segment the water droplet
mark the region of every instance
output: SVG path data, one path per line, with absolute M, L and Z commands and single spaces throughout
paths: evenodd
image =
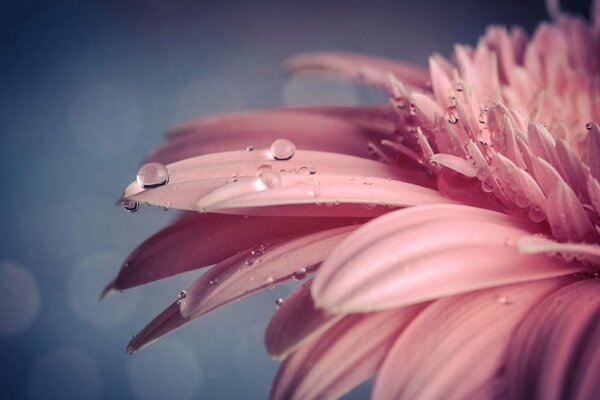
M 486 193 L 490 193 L 493 192 L 494 189 L 492 183 L 488 180 L 486 179 L 481 182 L 481 186 L 482 190 Z
M 593 123 L 592 122 L 588 122 L 586 125 L 586 128 L 589 132 L 592 129 L 593 125 Z
M 317 169 L 314 167 L 309 167 L 309 174 L 312 175 L 316 174 L 317 173 Z
M 261 244 L 261 245 L 258 246 L 254 248 L 251 252 L 252 255 L 254 256 L 258 256 L 263 255 L 265 250 L 265 246 Z
M 266 284 L 270 284 L 274 283 L 274 278 L 271 276 L 269 276 L 266 281 L 268 283 Z
M 501 296 L 497 298 L 499 303 L 504 305 L 508 305 L 512 304 L 512 301 L 508 298 L 505 296 Z
M 179 304 L 181 304 L 183 299 L 185 299 L 187 296 L 187 292 L 184 290 L 183 290 L 179 293 L 178 298 L 176 303 Z
M 455 107 L 449 107 L 446 112 L 446 116 L 447 120 L 450 124 L 454 124 L 458 123 L 459 120 L 457 115 Z
M 406 108 L 406 105 L 403 99 L 404 98 L 401 98 L 397 99 L 397 108 L 402 110 Z
M 238 175 L 234 173 L 232 176 L 231 181 L 233 183 L 234 183 L 239 181 L 239 177 Z
M 409 110 L 409 114 L 412 116 L 416 116 L 417 113 L 416 106 L 413 102 L 412 104 L 411 102 Z
M 363 177 L 362 181 L 364 185 L 372 185 L 373 183 L 373 182 L 372 178 L 368 177 Z
M 219 279 L 217 278 L 215 278 L 211 280 L 210 279 L 209 284 L 211 286 L 213 286 L 219 283 Z
M 462 92 L 464 90 L 464 86 L 462 82 L 460 82 L 456 85 L 455 90 L 458 92 Z
M 279 174 L 275 172 L 266 172 L 262 174 L 259 177 L 262 182 L 268 189 L 272 189 L 279 188 L 281 185 L 281 178 Z
M 256 171 L 256 176 L 259 177 L 263 174 L 272 171 L 272 168 L 270 164 L 264 164 L 260 166 L 259 166 Z
M 123 208 L 129 212 L 131 212 L 132 213 L 137 211 L 139 207 L 139 205 L 137 202 L 130 200 L 123 200 L 122 203 Z
M 276 139 L 272 144 L 270 148 L 271 153 L 276 160 L 287 160 L 293 157 L 296 149 L 294 144 L 290 141 L 286 139 Z
M 284 301 L 283 298 L 279 298 L 277 299 L 276 299 L 275 303 L 277 308 L 279 308 L 282 304 L 283 306 Z
M 254 150 L 256 148 L 252 145 L 248 145 L 246 148 L 246 151 L 250 151 L 249 152 Z
M 151 162 L 143 165 L 139 170 L 136 177 L 137 183 L 144 188 L 153 188 L 165 185 L 169 181 L 169 176 L 167 168 L 163 165 L 155 162 Z
M 307 275 L 307 269 L 305 268 L 301 268 L 301 269 L 297 271 L 293 274 L 293 278 L 297 280 L 303 280 Z

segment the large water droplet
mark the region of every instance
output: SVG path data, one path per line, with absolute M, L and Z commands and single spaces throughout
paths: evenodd
M 490 180 L 486 179 L 481 182 L 481 186 L 482 190 L 486 193 L 490 193 L 493 192 L 494 188 Z
M 272 144 L 270 148 L 271 153 L 276 160 L 287 160 L 293 157 L 296 149 L 294 144 L 290 141 L 286 139 L 276 139 Z
M 593 124 L 592 122 L 588 122 L 586 125 L 586 128 L 588 131 L 592 129 L 593 128 Z
M 138 184 L 144 188 L 153 188 L 165 185 L 169 179 L 169 174 L 167 168 L 163 164 L 152 162 L 143 165 L 138 171 L 136 179 Z

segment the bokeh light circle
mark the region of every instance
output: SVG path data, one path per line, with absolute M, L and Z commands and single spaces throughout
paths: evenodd
M 13 335 L 24 332 L 30 327 L 38 313 L 40 306 L 40 295 L 37 283 L 32 275 L 24 268 L 12 262 L 0 262 L 0 335 Z

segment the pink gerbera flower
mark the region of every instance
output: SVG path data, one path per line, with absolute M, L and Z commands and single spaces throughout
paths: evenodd
M 265 333 L 267 352 L 284 360 L 271 390 L 272 399 L 337 398 L 376 373 L 373 399 L 498 399 L 591 399 L 600 396 L 600 287 L 594 273 L 600 260 L 600 0 L 594 5 L 592 25 L 551 9 L 555 22 L 539 26 L 530 40 L 522 30 L 490 26 L 475 48 L 457 44 L 452 61 L 433 54 L 427 71 L 413 65 L 371 57 L 337 53 L 298 55 L 287 63 L 292 72 L 320 72 L 340 74 L 380 88 L 389 96 L 389 104 L 376 107 L 280 109 L 202 118 L 170 129 L 167 142 L 148 157 L 137 178 L 125 191 L 122 203 L 131 210 L 142 204 L 186 210 L 181 218 L 140 245 L 128 258 L 105 293 L 126 289 L 196 268 L 212 266 L 130 342 L 130 353 L 226 303 L 291 279 L 305 280 L 277 309 Z

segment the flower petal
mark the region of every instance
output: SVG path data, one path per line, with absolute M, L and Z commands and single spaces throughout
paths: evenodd
M 181 316 L 178 303 L 174 302 L 160 314 L 149 323 L 137 334 L 132 338 L 127 347 L 127 353 L 132 354 L 141 350 L 145 347 L 151 344 L 162 337 L 184 325 L 190 321 L 190 320 Z
M 367 224 L 348 237 L 324 262 L 314 281 L 312 292 L 318 306 L 333 312 L 365 312 L 391 308 L 488 287 L 570 274 L 588 268 L 581 264 L 567 264 L 543 255 L 524 255 L 518 252 L 516 244 L 518 237 L 532 234 L 513 219 L 503 219 L 500 214 L 485 210 L 471 211 L 468 207 L 450 206 L 431 206 L 410 208 L 391 213 Z
M 374 388 L 373 399 L 378 400 L 403 398 L 410 399 L 460 399 L 471 398 L 484 385 L 492 381 L 503 365 L 503 356 L 514 328 L 525 314 L 540 300 L 564 284 L 564 280 L 547 280 L 538 282 L 494 288 L 439 300 L 423 311 L 408 327 L 393 346 L 379 372 Z
M 269 148 L 272 142 L 282 137 L 292 141 L 298 148 L 347 154 L 366 158 L 370 157 L 366 144 L 370 142 L 376 143 L 390 136 L 396 128 L 391 118 L 391 111 L 390 107 L 356 108 L 332 108 L 281 109 L 229 114 L 203 118 L 179 125 L 167 131 L 170 139 L 150 155 L 145 162 L 159 162 L 165 164 L 170 164 L 177 161 L 196 156 L 233 150 Z
M 358 175 L 362 177 L 374 177 L 395 179 L 427 186 L 432 185 L 432 180 L 427 178 L 423 172 L 412 171 L 401 169 L 374 161 L 346 155 L 331 153 L 297 150 L 291 159 L 285 160 L 276 160 L 269 150 L 256 150 L 251 152 L 243 151 L 234 151 L 194 157 L 168 165 L 169 182 L 162 186 L 145 190 L 135 181 L 125 189 L 124 198 L 140 203 L 179 209 L 194 210 L 197 199 L 215 189 L 228 185 L 251 183 L 256 183 L 257 175 L 267 171 L 289 177 L 293 182 L 316 180 L 328 175 Z M 259 189 L 266 186 L 258 185 Z
M 270 396 L 272 400 L 283 399 L 289 400 L 298 399 L 338 398 L 368 378 L 377 371 L 390 347 L 398 336 L 413 319 L 425 308 L 425 303 L 397 310 L 359 315 L 350 315 L 345 317 L 315 339 L 288 357 L 281 366 L 275 379 Z
M 135 249 L 124 262 L 117 276 L 106 289 L 105 293 L 114 290 L 122 290 L 191 270 L 215 264 L 258 243 L 267 242 L 282 238 L 307 234 L 319 231 L 352 224 L 357 219 L 329 218 L 264 217 L 191 213 L 152 236 Z
M 290 58 L 286 63 L 286 68 L 293 72 L 329 72 L 380 87 L 387 91 L 390 91 L 389 74 L 404 83 L 422 89 L 428 89 L 429 74 L 423 69 L 408 63 L 376 57 L 337 52 L 329 52 L 325 53 L 314 53 L 300 54 Z
M 329 252 L 352 231 L 359 227 L 353 225 L 315 233 L 291 240 L 271 243 L 264 243 L 229 258 L 219 263 L 197 279 L 186 291 L 186 296 L 180 300 L 180 308 L 183 316 L 189 318 L 196 318 L 225 304 L 262 289 L 292 278 L 294 274 L 320 264 Z
M 600 382 L 597 377 L 600 372 L 600 357 L 597 349 L 600 344 L 600 286 L 597 282 L 587 280 L 574 283 L 550 295 L 530 311 L 516 330 L 507 351 L 506 379 L 507 397 L 511 399 L 594 399 L 600 391 Z
M 310 291 L 312 280 L 306 282 L 295 290 L 283 303 L 277 310 L 270 321 L 265 333 L 265 343 L 268 353 L 272 356 L 283 358 L 325 330 L 343 316 L 330 314 L 314 305 Z

